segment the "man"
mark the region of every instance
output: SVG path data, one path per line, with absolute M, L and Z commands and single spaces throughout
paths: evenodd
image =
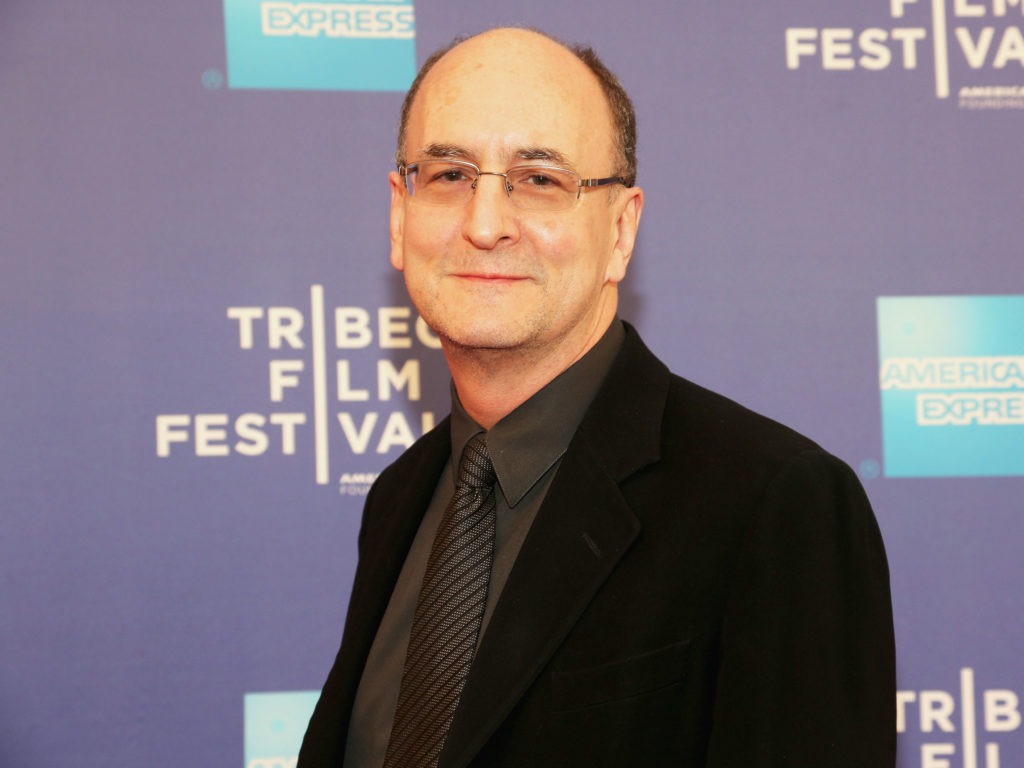
M 308 729 L 299 760 L 300 768 L 336 766 L 682 766 L 686 768 L 884 768 L 894 763 L 895 696 L 892 623 L 886 560 L 878 530 L 864 494 L 850 469 L 805 438 L 670 373 L 617 316 L 617 285 L 625 276 L 641 214 L 644 193 L 635 186 L 635 130 L 629 99 L 591 51 L 571 50 L 536 32 L 502 28 L 473 37 L 430 59 L 406 98 L 391 189 L 391 257 L 420 313 L 440 337 L 453 382 L 453 414 L 380 475 L 366 502 L 357 571 L 342 645 Z M 452 521 L 461 514 L 467 531 L 487 528 L 468 556 Z

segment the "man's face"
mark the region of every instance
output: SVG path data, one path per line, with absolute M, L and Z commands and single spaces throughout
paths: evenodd
M 571 209 L 554 212 L 522 211 L 506 196 L 500 176 L 481 176 L 473 197 L 463 205 L 433 206 L 409 195 L 399 174 L 391 173 L 391 262 L 404 273 L 410 296 L 424 318 L 450 348 L 517 350 L 575 358 L 594 342 L 616 311 L 616 284 L 624 276 L 638 222 L 642 196 L 638 189 L 602 188 L 585 191 Z M 571 53 L 532 32 L 504 30 L 476 37 L 448 53 L 426 77 L 411 109 L 404 150 L 407 163 L 444 153 L 447 158 L 468 160 L 484 170 L 500 172 L 519 164 L 544 164 L 570 168 L 585 178 L 612 176 L 617 169 L 610 112 L 597 79 Z

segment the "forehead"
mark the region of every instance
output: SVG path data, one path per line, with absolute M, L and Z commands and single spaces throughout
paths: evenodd
M 550 148 L 577 166 L 607 165 L 614 156 L 612 120 L 605 96 L 596 77 L 572 52 L 537 34 L 511 30 L 479 36 L 460 45 L 443 57 L 426 76 L 411 108 L 407 134 L 407 151 L 412 158 L 433 144 L 462 148 L 467 154 L 481 160 L 509 160 L 535 147 Z

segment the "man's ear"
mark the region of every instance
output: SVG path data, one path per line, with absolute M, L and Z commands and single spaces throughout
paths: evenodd
M 404 224 L 405 202 L 407 192 L 404 180 L 396 171 L 391 171 L 388 177 L 390 192 L 390 203 L 389 226 L 391 248 L 390 257 L 391 265 L 398 271 L 404 270 Z
M 616 284 L 624 278 L 634 248 L 643 206 L 644 193 L 640 187 L 629 187 L 621 190 L 616 200 L 612 203 L 614 214 L 612 235 L 614 239 L 612 251 L 606 271 L 606 281 Z

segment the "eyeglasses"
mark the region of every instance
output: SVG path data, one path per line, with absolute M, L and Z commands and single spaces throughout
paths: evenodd
M 579 174 L 566 169 L 537 165 L 514 166 L 503 173 L 482 170 L 473 163 L 459 160 L 425 160 L 398 166 L 398 171 L 405 179 L 407 190 L 417 201 L 433 205 L 454 206 L 467 203 L 474 194 L 481 176 L 490 175 L 502 177 L 506 194 L 515 206 L 523 210 L 540 211 L 557 211 L 569 209 L 579 198 L 583 189 L 615 184 L 626 184 L 626 178 L 616 177 L 582 179 Z

